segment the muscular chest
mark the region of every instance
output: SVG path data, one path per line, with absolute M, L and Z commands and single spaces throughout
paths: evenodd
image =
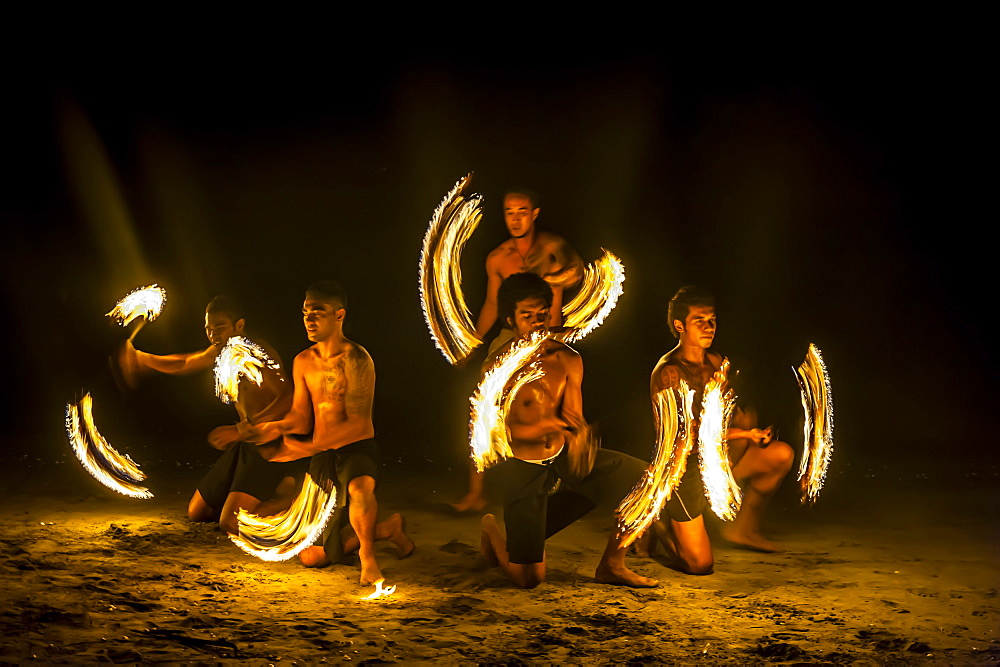
M 541 361 L 541 365 L 544 375 L 540 378 L 526 385 L 518 394 L 515 400 L 514 407 L 523 414 L 546 414 L 558 408 L 565 390 L 567 378 L 563 365 L 550 355 Z
M 515 247 L 509 247 L 507 252 L 501 260 L 500 274 L 504 277 L 521 272 L 529 272 L 543 275 L 559 269 L 555 256 L 544 247 L 536 245 L 523 254 Z
M 320 405 L 343 404 L 348 386 L 345 368 L 346 354 L 340 354 L 326 359 L 316 358 L 313 363 L 311 371 L 308 375 L 308 382 L 309 388 L 315 402 Z

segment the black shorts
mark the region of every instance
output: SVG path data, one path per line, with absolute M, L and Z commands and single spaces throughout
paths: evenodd
M 224 452 L 199 483 L 198 490 L 205 502 L 216 511 L 221 511 L 229 494 L 236 492 L 247 494 L 261 501 L 271 499 L 279 483 L 287 476 L 300 476 L 308 469 L 309 459 L 304 459 L 296 461 L 275 463 L 267 461 L 260 456 L 256 445 L 239 441 Z
M 700 470 L 698 452 L 694 451 L 688 456 L 685 472 L 680 483 L 671 495 L 670 499 L 665 505 L 663 512 L 672 520 L 678 522 L 685 522 L 693 520 L 704 513 L 708 503 Z
M 568 455 L 565 450 L 553 461 L 545 464 L 530 463 L 514 458 L 507 459 L 494 467 L 492 474 L 503 495 L 508 554 L 511 562 L 519 564 L 543 562 L 545 540 L 580 518 L 599 505 L 614 509 L 629 492 L 647 467 L 646 463 L 615 450 L 598 449 L 593 471 L 582 481 L 573 481 L 569 471 Z M 558 490 L 550 494 L 558 481 Z
M 377 487 L 381 474 L 380 455 L 379 447 L 374 439 L 367 439 L 346 445 L 338 449 L 327 450 L 316 454 L 312 457 L 309 469 L 310 475 L 317 484 L 324 486 L 330 481 L 337 494 L 336 506 L 326 528 L 316 544 L 323 546 L 327 556 L 333 563 L 343 557 L 343 543 L 341 532 L 349 521 L 349 505 L 348 486 L 350 481 L 358 477 L 369 476 L 374 479 Z

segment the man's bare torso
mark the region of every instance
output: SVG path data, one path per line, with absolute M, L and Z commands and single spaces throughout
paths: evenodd
M 292 404 L 292 383 L 287 379 L 282 371 L 265 366 L 261 369 L 262 379 L 260 386 L 249 380 L 243 380 L 240 385 L 240 390 L 235 407 L 241 419 L 254 424 L 263 423 L 280 419 L 288 412 Z M 263 341 L 255 340 L 253 342 L 262 347 L 272 360 L 280 365 L 281 361 L 276 351 Z
M 487 259 L 487 266 L 503 280 L 516 273 L 531 272 L 541 276 L 554 285 L 561 285 L 560 273 L 567 268 L 559 258 L 565 255 L 563 248 L 567 243 L 560 237 L 547 231 L 538 231 L 535 242 L 523 255 L 516 245 L 516 239 L 510 238 L 491 252 Z M 569 282 L 578 279 L 574 271 Z
M 370 356 L 362 346 L 347 340 L 335 354 L 325 358 L 320 355 L 316 345 L 306 349 L 295 358 L 300 365 L 310 395 L 313 415 L 313 442 L 322 443 L 324 449 L 337 449 L 359 439 L 353 431 L 346 432 L 341 428 L 348 420 L 348 393 L 368 395 L 367 430 L 360 439 L 374 437 L 374 428 L 371 421 L 370 396 L 373 391 L 374 377 L 372 372 L 370 387 L 350 387 L 350 377 L 356 377 L 355 382 L 360 381 L 355 374 L 349 373 L 348 364 L 371 362 Z
M 684 380 L 690 389 L 695 389 L 695 404 L 700 405 L 704 388 L 721 365 L 723 359 L 720 355 L 710 352 L 705 353 L 705 364 L 692 363 L 682 358 L 679 350 L 676 349 L 662 356 L 651 374 L 651 396 L 664 388 L 678 387 L 680 378 Z
M 578 353 L 561 342 L 548 340 L 544 345 L 540 361 L 544 376 L 523 387 L 513 401 L 509 418 L 515 423 L 530 425 L 537 424 L 547 420 L 563 420 L 563 401 L 568 379 L 567 361 L 570 356 L 579 357 Z M 553 426 L 552 430 L 543 434 L 536 438 L 526 439 L 512 438 L 511 445 L 515 457 L 526 460 L 542 460 L 557 454 L 563 447 L 566 441 L 564 433 Z

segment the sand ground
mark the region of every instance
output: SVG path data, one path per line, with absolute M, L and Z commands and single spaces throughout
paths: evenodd
M 131 500 L 104 490 L 69 463 L 56 470 L 23 472 L 11 461 L 5 467 L 6 509 L 0 519 L 1 663 L 60 662 L 290 663 L 345 662 L 370 664 L 426 661 L 447 664 L 504 663 L 652 664 L 681 663 L 991 664 L 1000 661 L 1000 621 L 996 475 L 958 476 L 934 484 L 923 478 L 841 480 L 812 510 L 797 506 L 789 493 L 773 507 L 770 534 L 788 549 L 780 554 L 761 554 L 717 545 L 715 575 L 686 577 L 655 559 L 630 559 L 634 570 L 662 581 L 658 589 L 634 590 L 597 584 L 591 578 L 611 525 L 609 514 L 597 511 L 548 542 L 549 577 L 541 588 L 519 591 L 478 555 L 479 517 L 453 517 L 442 510 L 443 501 L 458 496 L 462 475 L 414 474 L 413 470 L 389 469 L 380 494 L 381 513 L 403 512 L 418 550 L 408 559 L 398 560 L 390 543 L 380 546 L 379 557 L 388 582 L 399 586 L 393 597 L 363 601 L 356 563 L 308 571 L 295 562 L 270 564 L 241 553 L 212 525 L 188 522 L 183 511 L 198 474 L 189 470 L 151 472 L 155 499 Z

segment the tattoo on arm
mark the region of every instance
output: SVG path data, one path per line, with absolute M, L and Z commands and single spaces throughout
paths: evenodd
M 345 399 L 345 411 L 350 415 L 370 416 L 374 393 L 375 377 L 374 366 L 368 354 L 361 347 L 355 347 L 349 354 L 346 364 L 347 388 Z

